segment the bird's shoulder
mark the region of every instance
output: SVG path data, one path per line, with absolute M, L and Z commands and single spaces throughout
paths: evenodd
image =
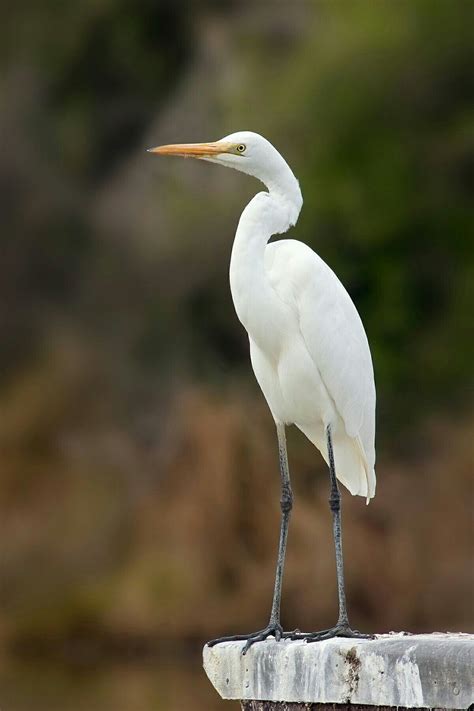
M 281 283 L 299 292 L 320 276 L 331 270 L 319 256 L 305 243 L 290 239 L 282 239 L 268 244 L 265 251 L 265 270 L 270 281 L 277 290 Z
M 265 253 L 265 270 L 271 284 L 277 292 L 284 290 L 287 295 L 288 291 L 301 306 L 309 298 L 313 307 L 319 299 L 324 300 L 326 308 L 336 302 L 339 309 L 346 307 L 351 311 L 353 307 L 352 301 L 337 276 L 324 260 L 305 243 L 290 239 L 283 239 L 268 244 Z
M 324 265 L 323 260 L 306 244 L 297 240 L 291 239 L 280 239 L 268 244 L 265 251 L 265 266 L 268 271 L 288 264 L 288 261 L 299 263 L 304 266 L 309 267 L 313 266 Z

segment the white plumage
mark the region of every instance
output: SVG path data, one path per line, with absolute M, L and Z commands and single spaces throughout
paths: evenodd
M 277 297 L 286 302 L 292 311 L 296 326 L 294 336 L 282 345 L 273 357 L 265 359 L 273 372 L 273 380 L 283 399 L 283 408 L 280 413 L 273 389 L 266 390 L 264 384 L 266 377 L 261 370 L 261 360 L 251 347 L 252 361 L 255 373 L 274 416 L 288 423 L 294 423 L 320 451 L 327 463 L 326 426 L 331 424 L 337 477 L 351 492 L 371 499 L 375 493 L 375 452 L 374 443 L 375 421 L 375 391 L 372 364 L 366 334 L 354 304 L 334 272 L 306 245 L 294 240 L 281 240 L 267 246 L 265 252 L 265 271 Z
M 237 316 L 248 332 L 253 370 L 276 423 L 280 459 L 282 519 L 273 601 L 269 624 L 259 632 L 216 639 L 208 644 L 231 640 L 246 640 L 243 653 L 253 644 L 271 636 L 316 641 L 334 636 L 366 637 L 349 627 L 345 598 L 341 531 L 340 498 L 336 477 L 354 494 L 366 497 L 367 501 L 375 495 L 375 385 L 369 345 L 360 317 L 348 293 L 330 267 L 305 244 L 286 238 L 269 244 L 270 237 L 286 232 L 297 221 L 303 202 L 298 182 L 284 159 L 266 139 L 252 132 L 238 132 L 213 143 L 169 145 L 151 149 L 158 154 L 191 156 L 228 166 L 257 177 L 269 190 L 258 193 L 245 208 L 241 216 L 233 245 L 230 268 L 230 285 Z M 329 466 L 331 481 L 330 506 L 332 511 L 338 585 L 339 619 L 333 628 L 314 633 L 284 633 L 280 623 L 281 588 L 292 496 L 286 447 L 285 428 L 286 424 L 295 424 L 319 450 Z
M 370 499 L 375 493 L 375 389 L 372 363 L 367 338 L 359 315 L 349 295 L 335 274 L 323 260 L 304 243 L 286 239 L 267 244 L 272 235 L 284 232 L 296 222 L 302 205 L 302 198 L 297 180 L 279 153 L 263 137 L 247 132 L 240 132 L 221 140 L 245 145 L 249 163 L 235 155 L 236 167 L 261 179 L 270 191 L 257 194 L 245 209 L 241 217 L 234 242 L 230 270 L 231 291 L 238 316 L 249 334 L 251 359 L 255 374 L 275 420 L 287 424 L 295 424 L 320 451 L 327 463 L 326 427 L 331 426 L 337 477 L 351 492 Z M 266 159 L 263 170 L 259 164 L 264 154 Z

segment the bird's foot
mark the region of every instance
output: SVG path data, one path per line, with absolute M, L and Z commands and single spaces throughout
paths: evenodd
M 375 635 L 362 633 L 357 630 L 352 630 L 348 623 L 337 623 L 334 627 L 316 632 L 308 633 L 297 631 L 290 633 L 284 637 L 293 640 L 303 640 L 309 643 L 320 641 L 337 637 L 343 638 L 362 639 L 375 639 Z
M 272 636 L 278 641 L 294 632 L 284 633 L 281 625 L 277 622 L 271 622 L 263 630 L 253 633 L 227 636 L 208 641 L 207 646 L 211 647 L 223 642 L 234 641 L 247 641 L 242 650 L 242 654 L 245 655 L 250 647 L 255 643 L 263 641 Z

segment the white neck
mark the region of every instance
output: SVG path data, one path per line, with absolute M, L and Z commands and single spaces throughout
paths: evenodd
M 283 157 L 276 173 L 264 181 L 269 191 L 257 193 L 244 210 L 239 221 L 232 251 L 230 267 L 230 285 L 235 308 L 239 319 L 250 334 L 261 331 L 256 321 L 259 313 L 268 313 L 268 310 L 256 308 L 263 300 L 267 306 L 278 308 L 276 295 L 265 274 L 264 261 L 265 248 L 272 235 L 284 233 L 297 222 L 303 201 L 298 182 Z

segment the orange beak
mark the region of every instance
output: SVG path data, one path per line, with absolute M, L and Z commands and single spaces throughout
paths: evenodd
M 202 158 L 214 156 L 228 152 L 232 145 L 230 144 L 219 142 L 212 142 L 210 143 L 180 144 L 174 144 L 159 146 L 154 148 L 148 149 L 148 152 L 155 153 L 161 155 L 170 155 L 184 157 Z

